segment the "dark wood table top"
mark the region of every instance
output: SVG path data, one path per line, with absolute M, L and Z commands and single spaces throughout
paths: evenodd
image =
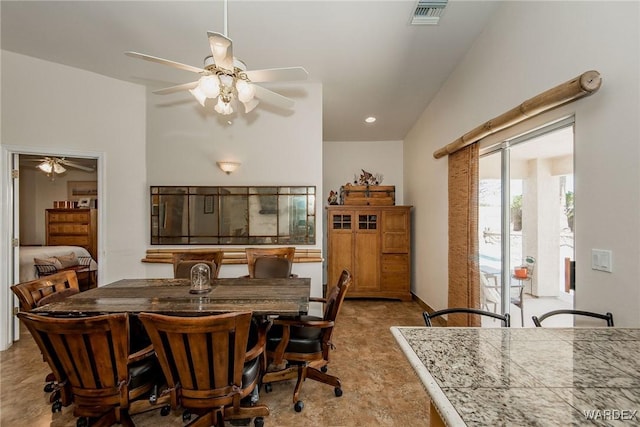
M 34 309 L 35 313 L 70 314 L 88 314 L 126 312 L 131 313 L 150 312 L 187 315 L 194 314 L 210 314 L 240 311 L 252 311 L 256 315 L 291 315 L 306 314 L 309 308 L 310 278 L 269 279 L 223 278 L 213 280 L 211 292 L 203 294 L 193 294 L 189 293 L 190 283 L 188 279 L 125 279 L 74 295 L 62 301 L 56 302 Z

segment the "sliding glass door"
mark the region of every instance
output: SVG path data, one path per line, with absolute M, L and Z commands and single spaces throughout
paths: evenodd
M 531 316 L 555 309 L 573 307 L 573 295 L 570 289 L 572 280 L 574 199 L 573 180 L 573 117 L 544 127 L 481 151 L 479 174 L 479 259 L 481 278 L 481 304 L 483 309 L 512 314 L 512 326 L 532 326 Z

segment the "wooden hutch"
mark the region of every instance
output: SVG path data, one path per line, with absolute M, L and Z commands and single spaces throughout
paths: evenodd
M 405 301 L 411 300 L 410 283 L 411 272 L 410 263 L 410 214 L 411 206 L 365 206 L 331 205 L 327 207 L 328 219 L 328 280 L 327 285 L 330 290 L 337 282 L 339 276 L 343 269 L 349 269 L 353 277 L 353 283 L 347 294 L 347 298 L 365 297 L 399 299 Z

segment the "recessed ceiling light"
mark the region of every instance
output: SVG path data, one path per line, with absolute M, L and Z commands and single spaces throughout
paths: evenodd
M 366 123 L 374 123 L 376 120 L 376 118 L 372 116 L 368 117 L 365 120 Z

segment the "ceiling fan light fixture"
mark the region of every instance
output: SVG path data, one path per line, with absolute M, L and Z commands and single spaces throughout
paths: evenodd
M 207 97 L 200 87 L 199 85 L 194 88 L 195 89 L 190 89 L 189 91 L 204 108 L 205 104 Z
M 218 102 L 214 108 L 217 113 L 224 115 L 228 115 L 232 113 L 233 113 L 233 109 L 231 106 L 230 102 L 226 102 L 224 101 L 222 96 L 218 97 Z
M 37 168 L 46 173 L 49 174 L 53 171 L 53 168 L 52 163 L 54 162 L 47 161 L 43 161 L 43 162 L 37 165 Z
M 207 75 L 209 76 L 204 76 L 200 78 L 198 86 L 204 95 L 208 98 L 215 98 L 219 95 L 220 91 L 220 84 L 217 76 L 211 75 Z
M 248 113 L 255 109 L 259 103 L 259 101 L 255 98 L 248 101 L 244 102 L 243 103 L 243 104 L 245 108 L 245 113 Z
M 233 83 L 234 77 L 230 75 L 225 74 L 219 74 L 220 84 L 225 87 L 230 89 L 233 88 Z
M 255 88 L 252 84 L 247 81 L 243 79 L 238 79 L 236 83 L 236 90 L 238 94 L 238 100 L 244 103 L 251 101 L 255 95 Z
M 66 168 L 65 168 L 57 162 L 54 162 L 53 165 L 53 169 L 54 173 L 59 174 L 66 172 Z

